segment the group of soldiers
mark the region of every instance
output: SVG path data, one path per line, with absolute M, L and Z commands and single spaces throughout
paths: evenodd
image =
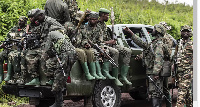
M 66 77 L 72 66 L 75 61 L 79 61 L 86 78 L 88 81 L 110 79 L 114 80 L 116 85 L 123 86 L 122 82 L 119 81 L 118 77 L 119 73 L 122 81 L 123 80 L 125 84 L 132 85 L 132 84 L 126 77 L 129 70 L 129 66 L 131 55 L 131 49 L 118 45 L 116 39 L 112 37 L 107 28 L 105 22 L 108 22 L 110 11 L 104 8 L 100 8 L 98 12 L 86 10 L 85 12 L 79 11 L 77 3 L 75 0 L 67 0 L 64 2 L 61 0 L 47 0 L 44 9 L 45 10 L 35 9 L 30 10 L 27 15 L 29 17 L 21 16 L 18 21 L 18 25 L 12 28 L 9 32 L 6 40 L 0 47 L 5 49 L 0 54 L 0 82 L 5 81 L 10 84 L 31 85 L 36 86 L 40 86 L 40 77 L 39 69 L 43 70 L 50 81 L 45 84 L 52 85 L 52 91 L 55 95 L 55 102 L 51 107 L 61 107 L 63 102 L 62 92 L 65 86 Z M 148 86 L 149 94 L 152 99 L 152 107 L 161 107 L 162 103 L 162 94 L 159 92 L 163 90 L 163 85 L 167 87 L 168 78 L 160 76 L 160 74 L 163 70 L 163 63 L 171 61 L 171 50 L 173 43 L 172 37 L 166 32 L 170 27 L 164 22 L 155 25 L 152 34 L 154 39 L 149 43 L 144 42 L 138 37 L 128 28 L 122 30 L 138 45 L 144 49 L 142 57 L 146 68 L 146 73 L 148 77 Z M 177 105 L 177 107 L 192 106 L 191 86 L 193 67 L 193 44 L 190 39 L 192 31 L 189 26 L 186 25 L 181 28 L 181 38 L 177 46 L 177 71 L 179 83 Z M 5 59 L 8 59 L 8 71 L 5 80 L 3 77 L 3 64 Z M 31 75 L 32 80 L 28 83 L 25 78 L 27 74 Z M 118 68 L 120 55 L 123 58 L 121 68 Z M 171 107 L 170 101 L 167 101 L 167 106 Z M 170 94 L 166 94 L 168 100 L 170 99 Z M 110 66 L 112 66 L 112 73 L 109 72 Z M 29 19 L 31 23 L 27 25 L 28 18 Z

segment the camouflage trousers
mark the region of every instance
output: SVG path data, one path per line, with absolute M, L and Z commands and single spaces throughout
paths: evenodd
M 60 68 L 59 67 L 58 62 L 56 57 L 52 57 L 54 58 L 49 58 L 46 62 L 46 64 L 48 75 L 50 78 L 54 80 L 52 87 L 52 92 L 64 91 L 62 90 L 64 89 L 67 78 L 68 77 L 64 77 L 64 75 L 62 71 L 58 69 Z
M 129 66 L 131 55 L 132 52 L 131 49 L 118 45 L 117 44 L 116 48 L 111 47 L 107 46 L 104 46 L 104 48 L 107 47 L 108 49 L 108 51 L 110 55 L 114 60 L 117 65 L 119 62 L 118 63 L 119 57 L 122 58 L 122 64 L 125 65 Z
M 177 107 L 182 107 L 180 106 L 185 104 L 187 107 L 193 107 L 193 104 L 192 93 L 193 95 L 192 90 L 192 86 L 191 88 L 192 84 L 191 83 L 192 79 L 191 76 L 193 75 L 189 74 L 193 71 L 188 70 L 186 72 L 185 70 L 183 74 L 183 72 L 179 72 L 178 75 L 179 81 L 178 79 L 179 83 L 178 92 L 177 103 Z
M 5 59 L 6 61 L 8 59 L 8 55 L 9 51 L 7 50 L 2 50 L 4 51 L 0 52 L 0 63 L 3 64 Z
M 8 55 L 8 63 L 11 63 L 12 67 L 12 71 L 14 72 L 14 78 L 19 78 L 20 72 L 21 71 L 20 67 L 20 63 L 21 57 L 20 58 L 21 52 L 17 50 L 13 50 L 15 51 L 11 51 Z
M 85 48 L 81 49 L 79 48 L 75 48 L 76 52 L 77 52 L 78 60 L 82 62 L 81 63 L 87 62 L 91 63 L 89 62 L 94 62 L 95 61 L 94 50 L 93 48 L 87 49 Z
M 22 59 L 21 64 L 22 76 L 23 74 L 22 78 L 23 76 L 24 78 L 27 73 L 31 74 L 31 77 L 34 78 L 39 77 L 39 73 L 40 69 L 43 71 L 47 70 L 46 69 L 45 62 L 45 58 L 44 58 L 46 54 L 45 55 L 44 51 L 39 48 L 38 48 L 31 50 L 27 50 L 26 52 L 22 52 L 21 57 Z
M 152 98 L 157 98 L 161 99 L 162 97 L 162 95 L 161 95 L 159 90 L 158 89 L 151 80 L 148 80 L 149 84 L 149 94 L 151 97 Z M 159 88 L 163 93 L 163 77 L 159 77 L 159 79 L 158 80 L 154 80 L 155 83 Z M 151 75 L 150 76 L 153 80 L 153 75 Z

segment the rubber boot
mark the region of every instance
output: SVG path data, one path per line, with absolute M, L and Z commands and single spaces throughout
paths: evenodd
M 152 98 L 152 107 L 162 107 L 160 106 L 160 102 L 159 98 Z
M 110 62 L 104 62 L 102 66 L 102 72 L 105 77 L 109 79 L 115 79 L 117 78 L 113 77 L 109 74 L 109 70 Z
M 115 79 L 115 84 L 118 86 L 123 86 L 123 84 L 119 81 L 118 76 L 118 68 L 113 68 L 112 75 L 113 76 L 117 79 Z
M 85 63 L 81 63 L 81 65 L 83 69 L 83 70 L 85 73 L 86 79 L 89 80 L 94 80 L 96 78 L 92 76 L 89 72 L 88 65 L 87 67 L 87 62 L 83 62 Z
M 34 78 L 33 80 L 28 83 L 24 84 L 27 85 L 36 85 L 36 86 L 40 85 L 40 83 L 39 78 Z
M 60 92 L 55 93 L 55 103 L 49 107 L 62 107 L 63 105 L 63 95 L 62 91 L 58 91 Z
M 132 83 L 128 81 L 127 76 L 126 78 L 129 68 L 129 66 L 123 65 L 122 64 L 121 71 L 121 75 L 122 79 L 126 84 L 131 85 L 132 85 Z
M 8 68 L 6 78 L 3 80 L 6 81 L 6 82 L 10 80 L 11 77 L 12 67 L 11 63 L 8 63 Z
M 96 65 L 97 75 L 103 79 L 104 80 L 107 78 L 103 76 L 101 72 L 101 68 L 99 62 L 97 60 L 95 63 Z
M 172 101 L 171 98 L 172 97 L 168 94 L 169 95 L 165 95 L 168 97 L 166 98 L 170 100 L 168 101 L 169 100 L 166 100 L 165 98 L 166 106 L 167 107 L 172 107 L 172 104 L 169 102 L 170 101 Z
M 95 79 L 103 79 L 96 74 L 96 69 L 95 62 L 91 62 L 90 64 L 89 62 L 89 68 L 91 75 L 95 77 Z
M 3 68 L 3 64 L 1 62 L 0 65 L 0 83 L 2 83 L 4 76 Z

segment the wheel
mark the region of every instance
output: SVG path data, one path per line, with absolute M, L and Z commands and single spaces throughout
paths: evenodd
M 96 82 L 95 86 L 92 101 L 93 99 L 93 106 L 96 107 L 120 107 L 121 103 L 121 89 L 117 86 L 115 84 L 113 80 L 99 80 L 101 81 L 96 81 Z

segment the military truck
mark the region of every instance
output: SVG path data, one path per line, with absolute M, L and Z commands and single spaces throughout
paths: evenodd
M 66 82 L 66 87 L 64 93 L 64 100 L 70 99 L 73 101 L 78 101 L 84 99 L 85 106 L 92 105 L 95 107 L 120 107 L 121 103 L 121 93 L 129 93 L 132 98 L 136 100 L 147 99 L 146 77 L 145 72 L 145 68 L 143 65 L 142 60 L 135 60 L 135 56 L 142 53 L 143 49 L 136 44 L 122 32 L 123 28 L 128 27 L 145 42 L 149 41 L 153 28 L 154 27 L 150 25 L 136 24 L 115 24 L 114 27 L 114 32 L 117 38 L 118 44 L 122 46 L 129 47 L 132 51 L 132 55 L 130 64 L 130 68 L 127 76 L 128 80 L 132 82 L 132 85 L 127 85 L 124 83 L 123 87 L 118 87 L 113 80 L 105 79 L 107 80 L 99 80 L 87 81 L 85 77 L 79 62 L 78 61 L 73 65 Z M 3 90 L 5 93 L 14 95 L 22 97 L 29 97 L 30 103 L 31 105 L 35 105 L 39 107 L 45 107 L 49 106 L 54 103 L 54 96 L 51 91 L 51 86 L 46 86 L 47 78 L 44 74 L 44 72 L 40 70 L 40 77 L 41 85 L 37 87 L 33 86 L 21 86 L 16 84 L 12 85 L 11 84 L 7 84 L 3 86 Z M 108 29 L 111 29 L 112 25 L 108 25 Z M 28 76 L 26 82 L 31 81 Z M 120 80 L 120 73 L 119 78 Z

